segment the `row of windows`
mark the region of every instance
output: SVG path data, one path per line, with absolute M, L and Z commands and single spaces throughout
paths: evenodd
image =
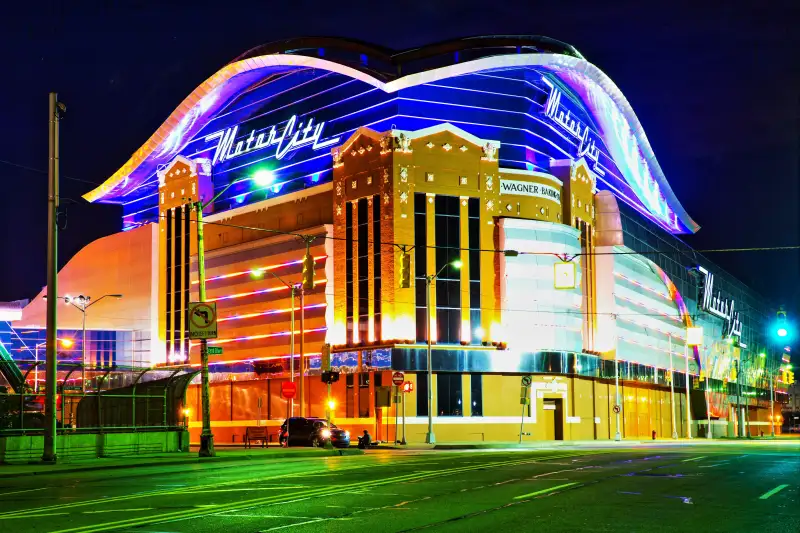
M 471 416 L 483 416 L 482 405 L 482 374 L 470 374 L 470 405 L 468 411 L 464 405 L 463 385 L 462 374 L 438 373 L 433 381 L 436 388 L 436 408 L 437 416 L 464 416 L 465 412 L 469 412 Z M 416 387 L 417 397 L 417 416 L 428 416 L 428 394 L 427 375 L 419 373 Z

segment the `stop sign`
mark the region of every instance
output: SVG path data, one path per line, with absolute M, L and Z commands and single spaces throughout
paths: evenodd
M 404 380 L 404 374 L 401 372 L 394 372 L 392 376 L 392 381 L 394 385 L 399 386 L 403 384 Z
M 281 386 L 281 394 L 283 398 L 290 399 L 295 397 L 297 389 L 296 383 L 292 382 L 284 382 Z

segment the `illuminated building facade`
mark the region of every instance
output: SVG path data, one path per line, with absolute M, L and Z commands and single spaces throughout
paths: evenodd
M 434 406 L 438 440 L 516 440 L 520 430 L 520 376 L 534 375 L 523 416 L 528 439 L 606 439 L 614 436 L 614 362 L 619 363 L 623 436 L 671 435 L 669 370 L 674 363 L 677 432 L 685 435 L 687 367 L 694 433 L 704 433 L 707 404 L 718 436 L 736 431 L 737 383 L 746 382 L 751 423 L 768 425 L 764 396 L 774 357 L 751 357 L 767 347 L 765 336 L 769 308 L 752 291 L 689 248 L 676 236 L 699 230 L 673 193 L 630 105 L 611 80 L 570 46 L 544 37 L 503 37 L 465 39 L 399 53 L 339 39 L 301 39 L 258 47 L 222 68 L 192 92 L 125 165 L 85 199 L 123 205 L 123 231 L 108 242 L 135 242 L 147 248 L 131 260 L 142 277 L 131 288 L 135 320 L 97 325 L 145 340 L 150 365 L 198 364 L 198 347 L 188 340 L 188 303 L 197 299 L 196 202 L 203 202 L 208 300 L 218 303 L 220 338 L 209 343 L 224 350 L 212 360 L 212 418 L 218 443 L 240 439 L 247 425 L 277 425 L 287 412 L 279 393 L 293 357 L 299 369 L 300 323 L 295 324 L 295 349 L 292 353 L 290 284 L 299 282 L 307 240 L 315 262 L 315 288 L 305 293 L 303 347 L 306 358 L 308 415 L 323 416 L 327 391 L 319 379 L 323 344 L 332 345 L 331 365 L 342 377 L 333 387 L 336 422 L 354 429 L 369 428 L 382 440 L 394 439 L 396 407 L 375 407 L 393 372 L 402 371 L 416 389 L 406 396 L 407 440 L 422 441 L 427 414 L 426 283 L 431 276 Z M 68 285 L 107 283 L 108 272 L 90 276 L 69 264 L 62 273 Z M 555 289 L 554 268 L 574 264 L 575 287 Z M 683 346 L 687 326 L 702 325 L 705 343 L 696 348 Z M 40 322 L 44 308 L 34 300 L 19 325 Z M 197 390 L 191 389 L 190 403 L 198 413 Z

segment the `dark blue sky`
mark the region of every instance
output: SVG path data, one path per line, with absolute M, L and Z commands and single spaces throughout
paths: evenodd
M 423 2 L 294 2 L 158 2 L 159 8 L 144 2 L 29 2 L 3 8 L 0 30 L 4 82 L 0 86 L 0 160 L 45 171 L 47 163 L 47 92 L 56 90 L 69 109 L 62 126 L 62 196 L 77 201 L 68 205 L 67 228 L 61 235 L 61 263 L 90 241 L 120 229 L 120 215 L 116 207 L 86 204 L 79 196 L 112 174 L 155 130 L 188 93 L 227 62 L 252 47 L 277 39 L 307 35 L 332 35 L 356 38 L 399 49 L 456 37 L 483 34 L 542 34 L 570 43 L 611 77 L 627 96 L 644 127 L 660 163 L 677 196 L 702 229 L 685 240 L 697 248 L 776 246 L 800 244 L 798 165 L 800 145 L 800 9 L 795 1 L 729 2 L 720 10 L 695 2 L 682 9 L 638 1 L 588 2 L 492 2 L 468 0 Z M 0 206 L 6 255 L 0 266 L 0 300 L 33 297 L 45 282 L 46 174 L 0 162 L 0 179 L 4 185 Z M 800 252 L 717 253 L 711 258 L 774 301 L 796 308 L 800 295 Z

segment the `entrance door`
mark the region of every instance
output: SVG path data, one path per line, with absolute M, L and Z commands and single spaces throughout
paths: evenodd
M 543 425 L 546 440 L 563 440 L 563 399 L 545 399 L 543 405 Z

